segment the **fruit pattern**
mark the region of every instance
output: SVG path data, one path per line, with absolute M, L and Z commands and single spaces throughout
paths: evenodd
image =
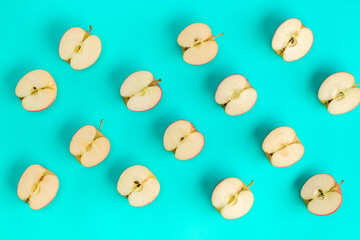
M 53 200 L 59 188 L 59 180 L 53 172 L 39 165 L 35 164 L 27 168 L 19 180 L 17 193 L 19 198 L 29 204 L 30 208 L 37 210 L 43 208 Z M 97 36 L 90 34 L 92 26 L 88 32 L 78 27 L 71 28 L 62 37 L 59 48 L 59 55 L 64 60 L 75 70 L 85 69 L 95 63 L 101 52 L 101 41 Z M 319 90 L 318 97 L 331 114 L 342 114 L 352 110 L 360 103 L 360 90 L 355 83 L 354 77 L 349 73 L 340 72 L 330 76 L 324 81 Z M 212 195 L 212 203 L 225 219 L 236 219 L 246 214 L 252 207 L 254 200 L 254 196 L 250 188 L 254 181 L 247 185 L 238 178 L 231 177 L 223 180 L 215 188 Z M 343 181 L 338 184 L 333 177 L 327 174 L 319 174 L 312 177 L 304 184 L 300 194 L 310 212 L 317 215 L 328 215 L 336 211 L 342 203 L 342 193 L 340 187 Z M 30 111 L 41 111 L 50 106 L 56 98 L 57 90 L 56 84 L 50 73 L 44 70 L 34 70 L 25 75 L 16 86 L 15 92 L 22 102 L 23 109 Z M 160 183 L 152 172 L 144 166 L 137 165 L 128 168 L 121 175 L 118 181 L 117 189 L 120 194 L 128 199 L 130 205 L 137 207 L 145 206 L 155 200 L 160 191 Z M 182 49 L 184 62 L 194 65 L 200 65 L 208 63 L 217 56 L 218 46 L 215 39 L 223 34 L 213 36 L 210 27 L 202 23 L 194 23 L 184 29 L 179 35 L 177 41 Z M 146 111 L 156 106 L 162 97 L 162 91 L 158 80 L 148 71 L 138 71 L 127 77 L 120 88 L 120 93 L 128 109 L 132 111 Z M 313 34 L 311 30 L 303 25 L 299 19 L 292 18 L 282 23 L 276 31 L 272 41 L 272 49 L 286 61 L 295 61 L 306 55 L 313 43 Z M 287 167 L 293 165 L 302 158 L 305 150 L 294 129 L 285 126 L 272 130 L 263 142 L 262 148 L 267 158 L 274 167 Z M 255 105 L 257 98 L 257 92 L 243 75 L 235 74 L 224 79 L 219 85 L 215 94 L 215 101 L 224 108 L 226 114 L 233 116 L 245 113 Z M 102 119 L 99 128 L 89 125 L 83 127 L 76 132 L 70 143 L 70 153 L 85 167 L 92 167 L 102 162 L 110 152 L 110 142 L 101 132 Z M 202 150 L 205 143 L 204 137 L 189 121 L 180 120 L 171 124 L 165 131 L 163 141 L 164 147 L 167 151 L 171 151 L 178 160 L 188 160 L 198 155 Z

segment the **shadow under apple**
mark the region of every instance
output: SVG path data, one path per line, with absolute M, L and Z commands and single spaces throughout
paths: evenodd
M 324 80 L 335 72 L 333 69 L 332 71 L 330 66 L 329 68 L 322 68 L 313 73 L 310 83 L 310 87 L 312 92 L 313 92 L 314 96 L 318 101 L 319 104 L 321 104 L 318 98 L 318 92 L 320 87 Z
M 11 161 L 13 164 L 7 172 L 8 172 L 8 182 L 12 192 L 14 192 L 14 196 L 17 196 L 17 189 L 18 183 L 24 171 L 31 165 L 36 163 L 30 163 L 25 159 L 28 159 L 24 156 L 21 157 L 19 157 L 14 160 Z
M 117 184 L 121 174 L 128 168 L 134 165 L 141 165 L 141 163 L 133 163 L 133 160 L 132 160 L 128 158 L 117 157 L 116 159 L 117 159 L 111 166 L 108 171 L 108 178 L 111 184 L 117 193 Z

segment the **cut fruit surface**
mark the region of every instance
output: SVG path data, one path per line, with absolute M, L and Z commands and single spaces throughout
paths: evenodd
M 323 82 L 319 89 L 318 96 L 319 100 L 327 107 L 328 111 L 332 114 L 342 114 L 350 111 L 360 104 L 360 90 L 355 83 L 355 79 L 352 74 L 344 72 L 340 72 L 331 75 Z
M 240 179 L 231 177 L 224 180 L 219 183 L 215 188 L 212 195 L 212 203 L 215 208 L 219 211 L 224 218 L 229 219 L 233 219 L 241 217 L 247 213 L 251 208 L 254 201 L 254 197 L 252 193 L 249 188 L 252 183 L 247 187 Z
M 55 82 L 52 76 L 47 71 L 43 70 L 35 70 L 26 74 L 18 83 L 16 87 L 15 92 L 16 96 L 19 97 L 22 102 L 22 105 L 25 110 L 32 111 L 40 111 L 45 109 L 51 105 L 55 99 L 57 94 L 57 87 Z
M 206 63 L 212 60 L 217 54 L 218 50 L 218 46 L 216 42 L 215 43 L 215 38 L 212 34 L 211 29 L 206 24 L 200 23 L 194 23 L 185 28 L 179 35 L 177 40 L 178 44 L 182 47 L 183 53 L 183 57 L 184 61 L 190 64 L 195 65 L 201 65 Z
M 302 25 L 301 20 L 293 18 L 282 23 L 275 33 L 272 42 L 272 47 L 277 54 L 283 57 L 284 61 L 294 61 L 299 59 L 303 57 L 310 49 L 313 43 L 313 34 L 311 30 Z
M 228 115 L 239 115 L 244 113 L 250 110 L 254 105 L 257 99 L 257 92 L 252 87 L 244 76 L 240 75 L 231 75 L 223 80 L 218 87 L 216 92 L 215 97 L 216 102 L 224 107 L 225 111 Z
M 83 166 L 87 167 L 91 167 L 97 165 L 105 159 L 109 153 L 110 149 L 110 144 L 109 140 L 92 125 L 87 125 L 78 130 L 73 137 L 70 144 L 70 151 Z
M 158 83 L 159 79 L 158 82 L 149 71 L 139 71 L 130 75 L 123 83 L 120 89 L 120 94 L 123 98 L 126 105 L 130 110 L 135 111 L 145 111 L 150 109 L 156 106 L 160 100 L 162 95 L 162 91 Z
M 265 139 L 263 143 L 262 148 L 272 165 L 276 167 L 286 167 L 292 165 L 302 158 L 304 152 L 304 148 L 293 129 L 289 127 L 279 127 L 271 132 Z
M 182 160 L 186 160 L 190 159 L 194 157 L 200 153 L 204 145 L 204 138 L 202 134 L 195 129 L 193 125 L 189 122 L 184 120 L 180 120 L 173 123 L 169 126 L 165 132 L 163 141 L 165 149 L 169 151 L 173 151 L 177 159 Z
M 130 167 L 123 172 L 120 177 L 118 182 L 117 189 L 120 194 L 126 197 L 131 205 L 137 207 L 145 206 L 154 200 L 158 196 L 160 189 L 160 185 L 154 174 L 150 170 L 143 166 L 139 165 L 134 166 Z
M 90 31 L 88 32 L 78 27 L 71 28 L 64 34 L 60 42 L 59 51 L 60 57 L 64 60 L 70 63 L 71 67 L 76 70 L 80 70 L 88 67 L 92 65 L 98 58 L 101 52 L 101 42 L 99 38 L 94 35 L 90 35 L 91 27 L 90 25 Z
M 183 56 L 184 61 L 190 64 L 195 65 L 202 65 L 207 63 L 214 59 L 217 54 L 218 50 L 218 44 L 213 40 L 207 40 L 207 41 L 196 46 L 190 48 L 184 51 Z
M 342 202 L 342 195 L 340 187 L 341 183 L 339 184 L 335 181 L 333 177 L 327 174 L 319 174 L 310 178 L 304 185 L 301 190 L 301 195 L 309 211 L 314 214 L 319 215 L 328 215 L 336 211 L 340 206 Z
M 37 210 L 42 208 L 49 204 L 55 197 L 59 187 L 59 180 L 55 174 L 39 165 L 35 164 L 27 168 L 21 177 L 18 186 L 17 192 L 19 198 L 29 204 L 30 208 Z

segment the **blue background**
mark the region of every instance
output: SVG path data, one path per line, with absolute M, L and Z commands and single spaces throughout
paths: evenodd
M 339 238 L 360 239 L 359 180 L 359 127 L 360 107 L 344 115 L 332 116 L 317 99 L 318 87 L 328 75 L 345 70 L 360 79 L 359 9 L 360 1 L 278 1 L 183 1 L 179 2 L 155 1 L 11 1 L 3 1 L 0 6 L 1 40 L 0 79 L 1 126 L 2 130 L 0 172 L 0 239 L 34 239 L 50 237 L 54 239 L 256 239 L 335 239 Z M 309 214 L 299 195 L 301 187 L 308 178 L 319 173 L 329 173 L 339 182 L 343 179 L 343 204 L 337 212 L 329 216 L 321 217 Z M 40 164 L 57 174 L 60 181 L 60 188 L 54 200 L 42 210 L 33 211 L 16 196 L 17 183 L 23 171 L 30 165 Z M 58 47 L 61 38 L 67 29 L 77 26 L 86 29 L 92 24 L 93 34 L 100 37 L 103 48 L 98 61 L 88 69 L 76 71 L 59 58 Z M 254 205 L 249 213 L 242 218 L 230 221 L 223 218 L 211 205 L 211 193 L 216 184 L 223 179 L 232 176 L 237 177 L 248 183 L 253 180 Z M 207 23 L 216 35 L 224 31 L 224 36 L 218 37 L 219 51 L 215 59 L 206 65 L 192 67 L 182 60 L 181 50 L 176 41 L 181 30 L 193 22 Z M 314 43 L 311 50 L 303 59 L 290 63 L 284 61 L 271 49 L 271 39 L 278 26 L 287 18 L 297 17 L 314 32 Z M 120 85 L 128 75 L 139 70 L 148 70 L 161 80 L 163 95 L 159 104 L 153 110 L 138 113 L 128 110 L 119 94 Z M 116 190 L 117 180 L 124 169 L 135 164 L 145 165 L 156 175 L 162 187 L 157 199 L 146 207 L 134 208 Z M 23 75 L 34 69 L 45 69 L 51 73 L 58 87 L 57 99 L 49 108 L 40 112 L 26 112 L 14 92 L 17 83 Z M 305 147 L 305 154 L 299 162 L 289 168 L 277 169 L 270 164 L 261 149 L 262 141 L 271 130 L 284 125 L 294 128 Z M 243 74 L 258 92 L 258 99 L 253 109 L 244 115 L 229 117 L 214 99 L 216 87 L 223 79 L 232 74 Z M 74 133 L 81 127 L 88 124 L 98 126 L 103 117 L 102 133 L 111 141 L 110 154 L 102 163 L 92 168 L 85 168 L 69 153 L 69 143 Z M 167 126 L 179 119 L 190 120 L 205 137 L 205 147 L 197 157 L 185 162 L 179 161 L 163 147 L 162 138 Z

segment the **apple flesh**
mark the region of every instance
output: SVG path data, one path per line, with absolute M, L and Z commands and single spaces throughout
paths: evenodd
M 304 153 L 304 147 L 298 138 L 295 132 L 292 128 L 288 127 L 279 127 L 274 130 L 268 134 L 263 143 L 262 148 L 270 162 L 273 166 L 278 167 L 287 167 L 295 163 L 300 160 Z
M 216 186 L 213 192 L 212 197 L 212 203 L 215 208 L 219 211 L 224 218 L 229 219 L 234 219 L 239 218 L 243 216 L 248 213 L 252 206 L 254 201 L 254 197 L 252 193 L 249 188 L 253 183 L 253 180 L 247 187 L 241 180 L 237 178 L 232 177 L 223 180 Z
M 280 26 L 276 31 L 272 40 L 272 47 L 275 52 L 279 55 L 286 61 L 294 61 L 299 59 L 303 57 L 310 49 L 313 43 L 313 35 L 312 31 L 308 28 L 304 26 L 300 20 L 295 18 L 291 18 L 280 25 Z
M 51 105 L 54 101 L 56 97 L 57 93 L 57 87 L 55 82 L 52 76 L 47 71 L 43 70 L 35 70 L 28 73 L 23 77 L 21 78 L 16 87 L 15 92 L 16 96 L 19 97 L 22 102 L 22 105 L 25 110 L 32 111 L 40 111 L 45 109 Z
M 132 74 L 128 77 L 126 79 L 123 83 L 120 89 L 120 94 L 124 100 L 125 103 L 128 108 L 133 111 L 145 111 L 150 109 L 156 106 L 160 100 L 162 95 L 162 91 L 158 83 L 158 82 L 162 80 L 155 80 L 154 76 L 150 72 L 146 71 L 139 71 Z
M 331 214 L 335 212 L 340 206 L 342 202 L 342 194 L 340 186 L 343 182 L 343 181 L 339 184 L 335 181 L 333 177 L 327 174 L 319 174 L 310 178 L 303 186 L 301 190 L 301 196 L 304 201 L 307 208 L 313 214 L 322 216 Z
M 36 210 L 43 208 L 47 205 L 53 200 L 57 193 L 59 186 L 59 181 L 56 175 L 51 171 L 46 169 L 39 165 L 35 164 L 28 167 L 22 175 L 19 181 L 17 191 L 18 197 L 22 200 L 29 204 L 30 208 Z
M 215 97 L 216 102 L 222 106 L 225 110 L 228 115 L 239 115 L 244 113 L 250 110 L 254 105 L 257 99 L 257 93 L 254 88 L 253 88 L 245 77 L 237 74 L 238 75 L 232 75 L 226 78 L 222 81 L 218 87 L 216 92 Z
M 159 182 L 155 176 L 150 170 L 143 166 L 139 165 L 134 166 L 130 167 L 123 172 L 120 177 L 117 185 L 117 189 L 120 194 L 128 199 L 129 204 L 135 207 L 139 207 L 144 206 L 152 202 L 158 195 L 160 190 L 160 186 Z
M 323 82 L 319 89 L 318 93 L 318 97 L 321 102 L 325 105 L 330 114 L 342 114 L 348 112 L 352 110 L 359 105 L 360 101 L 360 90 L 355 83 L 355 79 L 353 75 L 349 73 L 344 72 L 340 72 L 331 75 Z
M 188 160 L 194 157 L 200 153 L 204 145 L 204 138 L 202 134 L 196 130 L 194 126 L 189 122 L 184 120 L 180 120 L 173 123 L 166 129 L 163 140 L 164 146 L 166 150 L 174 152 L 175 156 L 178 160 Z
M 105 159 L 109 153 L 110 149 L 110 142 L 100 131 L 103 119 L 101 123 L 98 131 L 94 126 L 90 125 L 85 126 L 78 130 L 73 137 L 70 144 L 70 151 L 81 164 L 86 167 L 91 167 L 97 165 Z
M 92 65 L 98 58 L 101 52 L 101 43 L 100 39 L 96 36 L 90 34 L 92 27 L 90 26 L 89 32 L 77 27 L 72 28 L 67 31 L 63 36 L 60 42 L 59 49 L 59 54 L 62 59 L 69 63 L 72 68 L 76 70 L 84 69 Z
M 215 38 L 224 34 L 220 34 L 216 36 L 213 36 L 210 27 L 205 24 L 201 23 L 194 23 L 185 28 L 179 35 L 177 41 L 181 47 L 183 52 L 183 57 L 184 61 L 190 64 L 195 65 L 201 65 L 210 62 L 217 55 L 218 49 L 218 45 L 215 40 Z

